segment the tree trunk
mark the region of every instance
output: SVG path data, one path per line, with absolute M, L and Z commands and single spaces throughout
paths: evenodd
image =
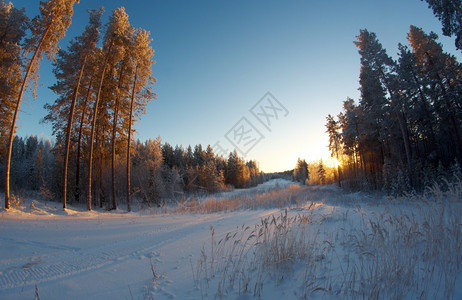
M 83 128 L 88 101 L 90 97 L 90 93 L 92 85 L 92 80 L 94 79 L 91 79 L 87 90 L 84 107 L 82 111 L 82 116 L 81 116 L 79 132 L 77 151 L 76 168 L 76 183 L 75 198 L 76 202 L 80 203 L 80 167 L 81 147 L 81 143 Z
M 129 116 L 128 131 L 127 150 L 126 159 L 126 166 L 127 180 L 126 184 L 127 192 L 127 209 L 129 212 L 132 210 L 131 205 L 131 196 L 130 175 L 130 156 L 131 134 L 132 120 L 135 101 L 136 84 L 137 78 L 137 72 L 138 66 L 136 66 L 135 70 L 135 74 L 132 92 L 131 97 L 130 112 Z
M 436 144 L 436 136 L 433 129 L 433 124 L 431 115 L 426 101 L 424 92 L 422 89 L 420 82 L 417 77 L 418 76 L 414 73 L 413 72 L 413 77 L 418 87 L 419 95 L 420 98 L 423 106 L 426 117 L 428 119 L 430 132 L 430 137 L 431 149 L 438 149 L 437 145 Z M 439 157 L 439 152 L 438 155 Z
M 99 103 L 102 86 L 106 69 L 108 63 L 109 57 L 114 41 L 113 39 L 108 49 L 108 53 L 106 55 L 101 75 L 94 107 L 92 124 L 90 138 L 89 160 L 88 163 L 88 190 L 87 209 L 91 212 L 91 195 L 92 173 L 92 161 L 93 157 L 94 137 L 95 130 Z
M 17 118 L 21 103 L 23 94 L 26 87 L 27 81 L 38 54 L 42 46 L 43 42 L 51 27 L 53 20 L 53 18 L 48 25 L 39 42 L 31 59 L 25 75 L 20 89 L 11 127 L 10 131 L 7 154 L 6 163 L 5 193 L 5 210 L 10 208 L 9 202 L 10 186 L 10 174 L 12 147 L 14 136 Z
M 412 188 L 414 186 L 413 179 L 411 151 L 410 147 L 410 143 L 405 121 L 401 112 L 399 110 L 396 114 L 397 116 L 401 132 L 404 143 L 405 151 L 406 155 L 409 181 Z
M 112 179 L 112 209 L 115 210 L 117 209 L 116 192 L 115 176 L 115 172 L 116 142 L 117 124 L 118 120 L 118 116 L 120 97 L 120 91 L 122 86 L 124 69 L 122 66 L 121 69 L 119 76 L 119 80 L 118 87 L 119 91 L 116 96 L 114 107 L 113 125 L 112 138 L 112 161 L 111 165 Z
M 105 202 L 105 195 L 103 185 L 103 169 L 104 157 L 102 149 L 101 149 L 100 153 L 99 170 L 99 204 L 100 208 L 103 208 L 103 202 Z M 95 193 L 96 195 L 96 190 Z
M 412 162 L 412 158 L 411 151 L 410 142 L 408 134 L 406 122 L 405 122 L 402 111 L 397 106 L 397 102 L 394 94 L 382 69 L 379 69 L 385 83 L 385 86 L 390 96 L 391 102 L 391 107 L 392 109 L 396 107 L 397 110 L 396 113 L 404 145 L 406 156 L 408 173 L 408 177 L 411 187 L 414 187 L 413 181 Z
M 70 141 L 71 133 L 73 122 L 74 112 L 81 80 L 85 66 L 87 57 L 85 56 L 82 62 L 82 64 L 80 69 L 78 78 L 73 97 L 70 111 L 69 115 L 67 128 L 66 133 L 65 156 L 64 167 L 63 190 L 63 209 L 66 209 L 67 191 L 67 186 L 68 164 L 69 159 Z
M 462 159 L 462 142 L 455 118 L 451 111 L 450 103 L 448 101 L 446 88 L 445 88 L 440 75 L 438 72 L 435 72 L 435 76 L 438 81 L 438 85 L 441 87 L 445 104 L 448 111 L 450 121 L 453 128 L 456 139 L 458 151 L 456 151 L 456 155 L 460 159 Z M 432 58 L 428 52 L 425 52 L 425 54 L 429 60 L 430 65 L 433 67 L 435 66 Z

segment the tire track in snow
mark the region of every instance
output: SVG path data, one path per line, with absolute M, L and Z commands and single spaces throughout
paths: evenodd
M 0 290 L 10 289 L 27 286 L 72 276 L 77 275 L 83 272 L 99 269 L 108 265 L 120 263 L 130 259 L 135 259 L 145 254 L 183 238 L 190 233 L 197 231 L 197 227 L 201 227 L 212 222 L 223 219 L 223 216 L 216 218 L 206 218 L 198 222 L 193 222 L 183 223 L 171 229 L 159 229 L 121 241 L 112 242 L 112 243 L 92 248 L 75 251 L 70 251 L 51 257 L 42 257 L 43 260 L 33 261 L 22 266 L 8 267 L 8 264 L 0 264 Z

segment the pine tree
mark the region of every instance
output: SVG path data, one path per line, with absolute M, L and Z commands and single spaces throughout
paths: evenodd
M 298 157 L 296 167 L 295 165 L 293 176 L 294 176 L 294 180 L 300 183 L 305 184 L 309 180 L 309 176 L 308 165 L 304 159 L 303 160 L 299 158 Z
M 123 57 L 117 65 L 118 72 L 117 70 L 116 80 L 117 84 L 114 88 L 113 114 L 111 145 L 111 157 L 112 193 L 112 209 L 117 209 L 116 188 L 115 170 L 116 158 L 117 129 L 119 128 L 119 115 L 126 115 L 122 109 L 129 106 L 124 104 L 128 98 L 128 81 L 130 70 L 133 66 L 131 63 L 131 54 L 129 50 L 131 40 L 132 40 L 134 28 L 128 27 L 121 39 L 121 43 L 120 47 L 123 52 Z
M 453 143 L 453 149 L 456 149 L 455 154 L 460 159 L 462 159 L 462 138 L 460 134 L 460 121 L 457 116 L 461 116 L 462 110 L 459 103 L 460 95 L 459 87 L 461 67 L 455 57 L 443 52 L 442 45 L 437 42 L 438 36 L 433 33 L 427 34 L 420 28 L 411 25 L 408 38 L 416 60 L 416 64 L 420 67 L 422 77 L 427 79 L 431 88 L 432 93 L 433 105 L 440 121 L 439 124 L 441 134 L 445 135 L 446 131 L 452 133 L 446 138 L 450 141 L 443 144 Z M 447 158 L 445 163 L 448 164 L 452 161 L 451 154 Z
M 228 161 L 227 163 L 228 167 L 226 177 L 226 181 L 227 183 L 232 185 L 237 188 L 238 183 L 237 179 L 239 175 L 239 158 L 236 150 L 235 150 L 229 154 Z
M 89 141 L 88 175 L 87 209 L 91 210 L 92 175 L 93 157 L 94 143 L 96 124 L 98 117 L 101 93 L 102 90 L 108 64 L 111 63 L 110 68 L 113 68 L 120 60 L 123 53 L 123 39 L 127 29 L 129 29 L 128 16 L 125 12 L 124 7 L 114 10 L 110 18 L 107 30 L 104 37 L 104 61 L 101 70 L 93 111 L 93 116 Z
M 22 43 L 25 36 L 29 20 L 25 14 L 25 9 L 16 9 L 11 2 L 7 4 L 1 0 L 0 5 L 0 115 L 2 116 L 0 119 L 0 153 L 1 157 L 5 157 L 8 132 L 11 126 L 15 102 L 21 83 L 21 67 L 23 62 L 23 58 L 20 52 Z
M 321 159 L 318 166 L 317 170 L 317 174 L 318 174 L 320 180 L 320 184 L 322 185 L 326 183 L 326 172 L 322 159 Z
M 66 209 L 68 174 L 68 165 L 70 148 L 71 132 L 73 125 L 74 117 L 74 113 L 81 85 L 81 81 L 89 58 L 93 53 L 99 36 L 100 18 L 104 10 L 97 10 L 89 11 L 90 15 L 90 19 L 89 23 L 82 34 L 71 41 L 67 51 L 62 50 L 58 51 L 58 58 L 54 64 L 54 72 L 58 81 L 50 88 L 57 93 L 59 97 L 52 106 L 48 105 L 44 106 L 50 113 L 43 119 L 53 123 L 54 132 L 61 131 L 60 135 L 65 139 L 64 155 L 63 198 L 63 208 Z
M 400 133 L 401 131 L 402 144 L 405 150 L 409 179 L 412 186 L 412 157 L 407 126 L 404 115 L 402 99 L 395 70 L 396 70 L 396 64 L 386 53 L 382 46 L 377 39 L 375 34 L 371 33 L 366 30 L 361 30 L 360 34 L 357 38 L 355 45 L 359 48 L 359 52 L 361 56 L 361 90 L 363 102 L 377 118 L 387 120 L 387 114 L 394 116 L 398 122 Z M 380 144 L 380 150 L 382 154 L 380 158 L 380 166 L 383 166 L 384 160 L 384 145 L 385 137 L 383 134 L 384 130 L 379 127 L 378 134 L 378 140 Z M 380 175 L 382 167 L 378 167 L 375 173 Z M 385 99 L 385 91 L 388 93 L 389 99 Z M 370 98 L 373 102 L 368 102 Z M 377 125 L 382 123 L 378 121 Z
M 443 26 L 442 31 L 445 36 L 449 36 L 456 35 L 455 44 L 457 49 L 462 50 L 462 4 L 460 0 L 425 0 L 428 4 L 429 8 L 433 9 L 433 12 L 441 22 Z
M 68 27 L 70 26 L 73 13 L 73 6 L 79 0 L 50 0 L 46 2 L 41 2 L 40 11 L 40 15 L 34 18 L 31 25 L 32 36 L 26 41 L 25 51 L 32 54 L 31 58 L 28 60 L 26 69 L 22 83 L 19 91 L 9 135 L 6 164 L 5 204 L 5 208 L 9 209 L 9 197 L 10 189 L 9 185 L 10 177 L 10 168 L 12 147 L 14 135 L 16 127 L 16 122 L 23 94 L 30 77 L 35 83 L 38 78 L 38 70 L 41 58 L 45 54 L 48 59 L 53 59 L 58 49 L 58 40 L 64 37 Z
M 165 193 L 165 184 L 162 178 L 163 161 L 160 138 L 153 140 L 150 139 L 143 144 L 138 144 L 133 159 L 133 172 L 135 189 L 138 190 L 144 203 L 148 205 L 156 204 L 156 205 L 160 206 L 161 200 Z
M 342 149 L 342 144 L 340 131 L 340 127 L 336 120 L 329 114 L 327 118 L 326 129 L 326 133 L 328 133 L 329 137 L 329 149 L 331 152 L 331 157 L 335 157 L 338 162 L 339 160 L 339 156 L 341 155 Z M 338 186 L 341 186 L 341 174 L 340 165 L 338 165 L 337 168 L 337 178 Z
M 75 171 L 75 196 L 74 194 L 75 201 L 80 202 L 80 192 L 81 194 L 80 185 L 81 162 L 82 152 L 82 141 L 85 135 L 89 135 L 88 131 L 89 123 L 88 121 L 92 118 L 89 114 L 89 107 L 97 79 L 97 71 L 99 59 L 103 56 L 101 48 L 96 48 L 93 53 L 88 59 L 89 61 L 87 65 L 83 80 L 85 82 L 82 86 L 86 86 L 85 97 L 84 95 L 79 103 L 79 107 L 80 117 L 78 128 L 77 147 L 76 156 Z
M 130 148 L 132 132 L 132 125 L 135 113 L 139 114 L 145 112 L 145 107 L 150 100 L 155 98 L 155 94 L 152 93 L 150 85 L 155 82 L 155 78 L 151 76 L 151 67 L 154 62 L 152 59 L 154 52 L 150 45 L 151 40 L 149 36 L 149 32 L 142 29 L 138 29 L 133 38 L 131 50 L 132 54 L 131 56 L 135 67 L 133 74 L 133 79 L 131 93 L 127 135 L 127 153 L 126 155 L 127 167 L 126 171 L 127 175 L 127 199 L 128 211 L 131 211 L 130 163 Z
M 437 121 L 434 116 L 429 88 L 431 82 L 426 78 L 421 76 L 422 70 L 417 64 L 415 55 L 406 46 L 399 44 L 399 55 L 397 71 L 400 88 L 403 94 L 407 99 L 408 104 L 407 109 L 408 123 L 414 125 L 410 129 L 410 140 L 414 140 L 415 146 L 421 154 L 421 160 L 425 160 L 431 156 L 436 160 L 440 157 L 439 150 L 437 146 L 437 140 L 435 132 Z

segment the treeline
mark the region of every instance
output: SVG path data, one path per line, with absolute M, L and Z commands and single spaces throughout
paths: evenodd
M 392 59 L 383 48 L 375 34 L 366 30 L 361 30 L 356 42 L 361 57 L 360 86 L 361 98 L 357 102 L 349 98 L 343 103 L 343 111 L 335 117 L 328 115 L 326 127 L 329 138 L 329 148 L 333 157 L 342 162 L 337 171 L 337 180 L 340 185 L 357 189 L 382 189 L 390 193 L 421 189 L 444 173 L 461 170 L 458 163 L 462 158 L 461 122 L 462 118 L 462 66 L 453 55 L 444 52 L 435 33 L 426 33 L 420 28 L 411 25 L 407 38 L 409 42 L 408 46 L 399 44 L 397 59 Z
M 264 178 L 255 161 L 245 161 L 232 151 L 227 159 L 214 154 L 212 149 L 209 145 L 205 150 L 200 144 L 193 147 L 189 146 L 185 149 L 181 146 L 172 147 L 169 143 L 162 144 L 160 138 L 143 142 L 138 141 L 134 142 L 131 154 L 131 196 L 137 199 L 139 204 L 149 206 L 158 206 L 173 200 L 181 198 L 188 194 L 214 193 L 232 188 L 245 188 L 262 183 Z M 58 144 L 53 145 L 48 139 L 39 139 L 36 135 L 25 138 L 14 137 L 11 165 L 11 183 L 12 194 L 17 198 L 25 197 L 30 192 L 45 200 L 57 201 L 62 199 L 64 166 L 61 148 Z M 112 209 L 113 205 L 111 196 L 112 184 L 111 156 L 98 156 L 94 171 L 92 195 L 93 201 L 92 205 Z M 125 183 L 127 179 L 126 164 L 123 152 L 116 157 L 115 169 L 117 204 L 126 204 L 127 192 Z M 69 201 L 73 203 L 83 203 L 87 201 L 78 191 L 83 188 L 76 185 L 76 181 L 72 180 L 68 182 Z M 68 172 L 70 178 L 75 179 L 77 169 L 75 163 L 77 158 L 73 154 Z M 88 170 L 85 164 L 80 170 L 80 176 L 84 177 L 88 176 Z M 0 167 L 3 172 L 6 167 L 2 162 Z
M 308 163 L 303 159 L 298 158 L 297 162 L 294 169 L 286 172 L 290 172 L 290 177 L 286 178 L 299 183 L 306 185 L 323 185 L 332 184 L 336 182 L 337 178 L 337 174 L 335 168 L 326 164 L 322 159 Z

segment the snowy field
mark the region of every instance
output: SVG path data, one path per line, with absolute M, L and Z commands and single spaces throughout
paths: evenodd
M 460 271 L 462 261 L 461 210 L 460 202 L 462 193 L 461 184 L 452 185 L 448 192 L 433 187 L 426 196 L 391 199 L 360 194 L 346 194 L 334 187 L 300 187 L 284 181 L 273 181 L 247 192 L 240 190 L 214 197 L 209 206 L 189 202 L 158 211 L 142 210 L 133 213 L 97 211 L 88 212 L 74 206 L 63 212 L 59 203 L 46 203 L 30 200 L 18 208 L 0 213 L 0 299 L 32 299 L 37 295 L 42 299 L 253 299 L 297 299 L 301 298 L 336 299 L 378 298 L 383 299 L 417 299 L 462 298 L 462 286 Z M 228 205 L 220 206 L 216 201 L 227 201 Z M 256 201 L 258 205 L 251 205 L 248 201 Z

